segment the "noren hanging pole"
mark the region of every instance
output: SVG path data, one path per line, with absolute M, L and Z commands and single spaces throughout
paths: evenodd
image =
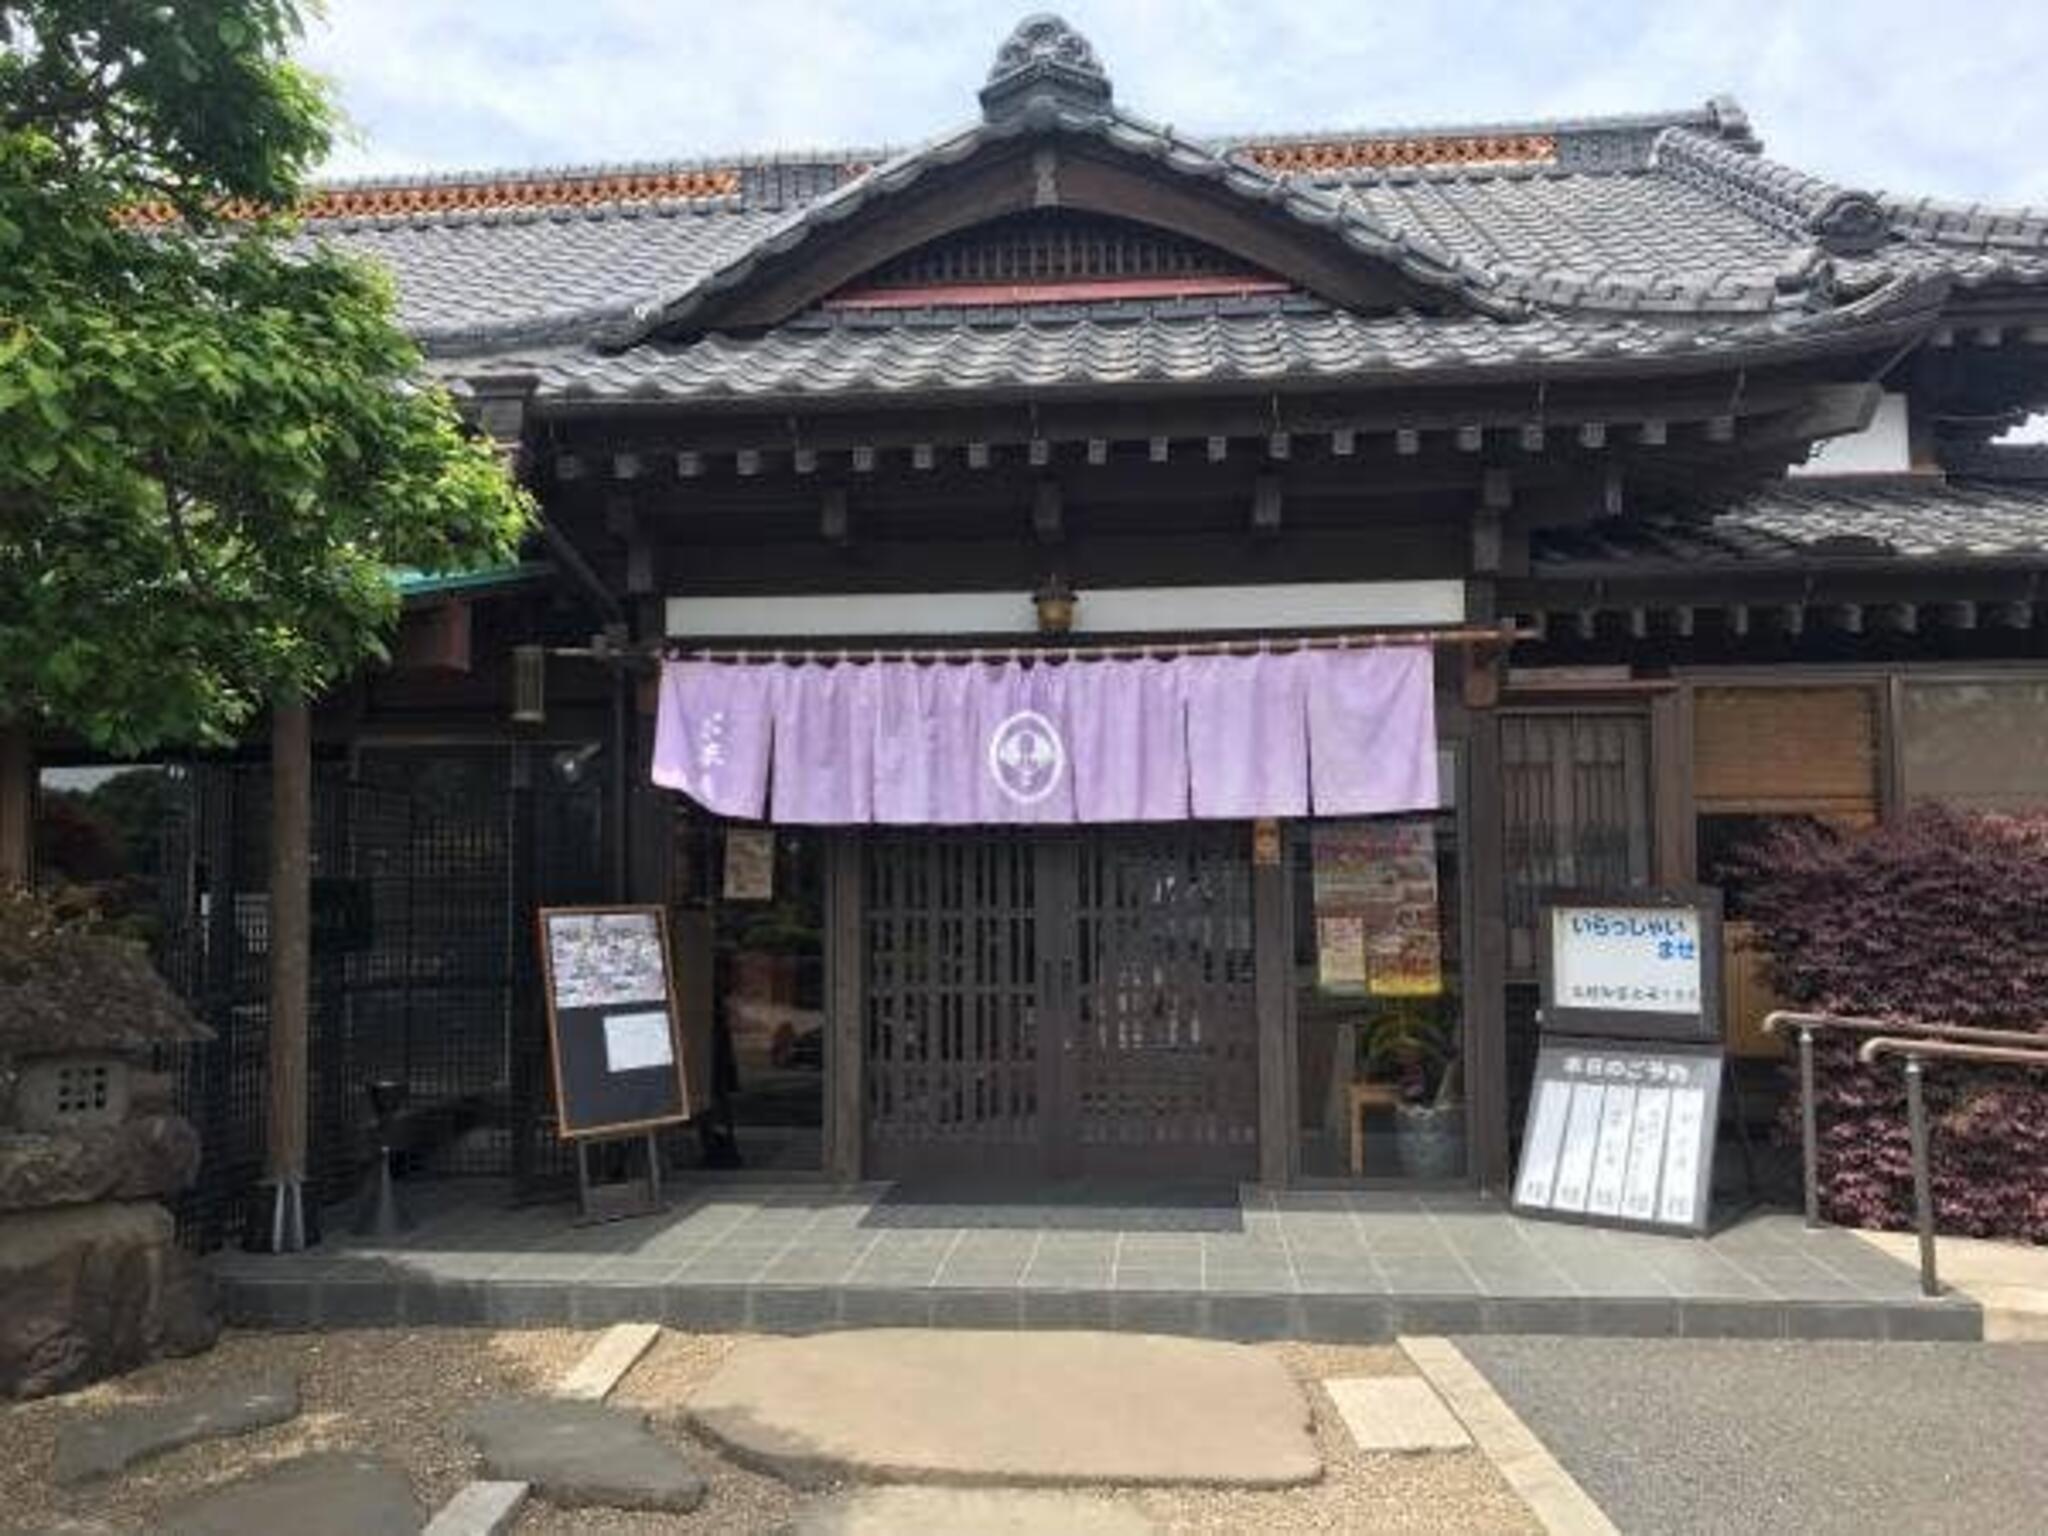
M 1056 664 L 1121 659 L 1172 659 L 1180 657 L 1282 653 L 1305 650 L 1359 650 L 1403 646 L 1502 647 L 1541 637 L 1539 631 L 1505 625 L 1371 631 L 1333 635 L 1271 636 L 1252 639 L 1172 642 L 1034 643 L 1025 640 L 1013 645 L 961 646 L 927 648 L 888 646 L 775 647 L 762 649 L 691 646 L 684 642 L 669 642 L 661 652 L 666 659 L 690 659 L 737 665 L 784 664 L 864 664 L 884 661 L 935 664 L 1005 663 Z

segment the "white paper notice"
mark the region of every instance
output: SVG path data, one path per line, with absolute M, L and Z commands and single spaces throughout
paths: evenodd
M 1638 1091 L 1621 1212 L 1626 1219 L 1648 1222 L 1656 1217 L 1658 1185 L 1670 1108 L 1670 1089 L 1646 1088 Z
M 1612 1216 L 1619 1212 L 1627 1163 L 1630 1133 L 1636 1102 L 1636 1089 L 1625 1085 L 1609 1084 L 1606 1090 L 1590 1189 L 1586 1209 L 1591 1214 Z
M 672 1065 L 674 1058 L 669 1016 L 664 1010 L 626 1014 L 605 1015 L 603 1019 L 607 1071 L 614 1074 Z
M 1673 1091 L 1669 1131 L 1658 1219 L 1666 1223 L 1691 1225 L 1695 1219 L 1696 1189 L 1699 1167 L 1699 1141 L 1704 1111 L 1704 1091 L 1687 1088 Z
M 1571 1105 L 1552 1203 L 1554 1209 L 1569 1212 L 1585 1211 L 1598 1136 L 1603 1094 L 1602 1084 L 1582 1083 L 1573 1084 Z
M 1529 1132 L 1523 1152 L 1523 1161 L 1517 1197 L 1519 1204 L 1542 1210 L 1550 1205 L 1558 1157 L 1563 1138 L 1570 1097 L 1570 1085 L 1552 1080 L 1540 1080 L 1536 1087 L 1536 1100 Z
M 1561 1007 L 1649 1013 L 1695 1013 L 1701 1008 L 1703 956 L 1698 914 L 1681 908 L 1553 908 L 1551 941 L 1555 1001 Z

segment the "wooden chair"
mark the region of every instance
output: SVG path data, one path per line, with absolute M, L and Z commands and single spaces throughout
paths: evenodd
M 1354 1177 L 1364 1176 L 1365 1168 L 1365 1149 L 1363 1123 L 1365 1112 L 1370 1109 L 1392 1110 L 1401 1102 L 1398 1087 L 1389 1083 L 1366 1081 L 1352 1081 L 1348 1086 L 1348 1116 L 1350 1171 Z

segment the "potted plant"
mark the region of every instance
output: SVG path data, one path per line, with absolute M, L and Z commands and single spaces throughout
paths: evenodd
M 1410 998 L 1389 1002 L 1368 1022 L 1363 1036 L 1364 1068 L 1368 1076 L 1394 1084 L 1401 1097 L 1394 1110 L 1397 1157 L 1404 1176 L 1419 1179 L 1451 1179 L 1462 1173 L 1466 1131 L 1461 1089 L 1461 1064 L 1454 1031 L 1439 998 Z

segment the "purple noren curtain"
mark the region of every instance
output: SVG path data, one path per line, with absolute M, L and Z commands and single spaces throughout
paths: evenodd
M 722 815 L 800 824 L 1011 824 L 1355 815 L 1433 808 L 1438 802 L 1432 655 L 1425 647 L 1053 662 L 732 664 L 682 660 L 664 668 L 653 777 Z

